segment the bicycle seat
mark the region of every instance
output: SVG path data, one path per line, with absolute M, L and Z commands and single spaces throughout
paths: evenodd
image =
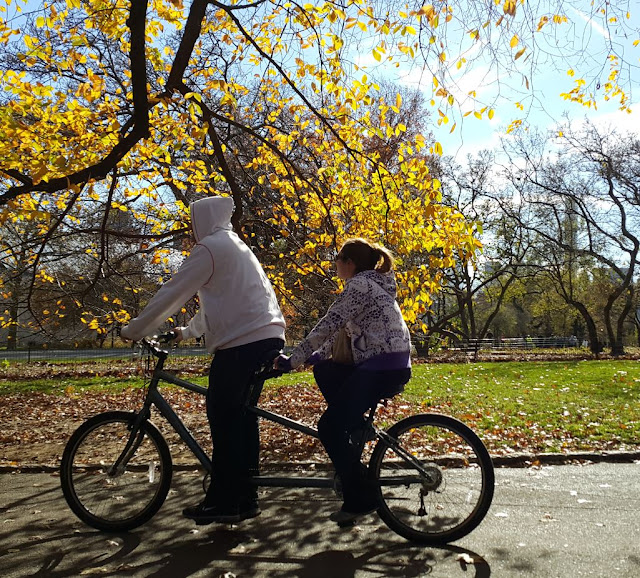
M 386 392 L 384 396 L 380 398 L 380 403 L 383 403 L 385 405 L 393 398 L 404 391 L 404 383 Z
M 259 363 L 254 374 L 254 379 L 267 379 L 280 376 L 283 372 L 273 368 L 273 362 L 282 352 L 277 349 L 267 351 L 267 352 L 259 358 Z
M 268 350 L 263 356 L 261 356 L 258 373 L 263 371 L 268 368 L 272 368 L 274 360 L 283 352 L 278 349 Z
M 404 385 L 399 385 L 398 387 L 386 392 L 384 396 L 380 398 L 370 407 L 370 411 L 374 413 L 379 405 L 386 407 L 388 404 L 394 397 L 403 392 L 404 388 Z
M 264 358 L 266 360 L 273 362 L 273 360 L 282 354 L 282 350 L 278 349 L 273 349 L 265 353 Z

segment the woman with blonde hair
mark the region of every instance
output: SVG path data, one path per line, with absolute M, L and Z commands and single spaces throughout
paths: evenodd
M 337 275 L 345 281 L 344 289 L 322 318 L 303 341 L 294 349 L 290 357 L 282 356 L 275 361 L 276 368 L 287 371 L 306 363 L 314 364 L 314 376 L 328 406 L 318 423 L 319 436 L 342 482 L 344 502 L 340 511 L 332 514 L 331 519 L 343 525 L 353 522 L 357 517 L 375 511 L 378 507 L 377 490 L 368 479 L 357 448 L 351 441 L 352 434 L 363 426 L 363 414 L 380 399 L 391 397 L 402 391 L 411 376 L 410 351 L 410 335 L 396 300 L 396 285 L 393 270 L 393 258 L 387 248 L 363 239 L 356 238 L 345 241 L 336 258 Z M 346 334 L 348 356 L 337 358 L 337 345 Z

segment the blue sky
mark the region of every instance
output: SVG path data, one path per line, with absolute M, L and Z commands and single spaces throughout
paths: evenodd
M 546 36 L 536 35 L 538 45 L 534 51 L 530 45 L 523 57 L 514 62 L 505 49 L 513 32 L 492 27 L 487 29 L 494 50 L 504 56 L 509 69 L 497 68 L 494 61 L 482 53 L 482 43 L 474 43 L 461 23 L 458 30 L 447 30 L 447 60 L 453 63 L 463 55 L 469 62 L 458 70 L 454 65 L 450 67 L 447 87 L 456 100 L 456 105 L 446 112 L 450 122 L 434 129 L 435 138 L 442 144 L 445 153 L 463 161 L 467 154 L 497 147 L 509 124 L 517 118 L 523 119 L 528 126 L 542 130 L 554 128 L 568 114 L 573 123 L 581 123 L 586 117 L 599 126 L 640 133 L 640 104 L 634 106 L 640 97 L 640 45 L 634 46 L 634 41 L 640 39 L 640 4 L 629 7 L 639 10 L 623 22 L 628 35 L 613 34 L 588 15 L 592 9 L 590 0 L 577 0 L 566 7 L 567 22 L 556 26 L 548 25 L 550 33 Z M 408 86 L 419 88 L 431 100 L 433 93 L 433 74 L 426 67 L 402 65 L 397 68 L 376 63 L 366 49 L 361 48 L 357 63 L 375 76 L 383 75 Z M 612 45 L 630 65 L 626 73 L 632 114 L 619 110 L 620 102 L 602 100 L 602 88 L 596 90 L 596 82 L 603 86 L 609 74 L 608 45 Z M 573 89 L 575 79 L 582 74 L 593 81 L 593 88 L 600 97 L 596 110 L 564 99 L 559 94 Z M 484 104 L 496 110 L 493 119 L 478 119 L 472 114 L 463 118 L 464 111 L 480 109 Z M 572 67 L 575 71 L 574 79 L 566 73 Z M 469 91 L 475 91 L 476 103 L 469 96 Z M 434 118 L 438 119 L 437 106 L 433 108 Z M 455 122 L 455 132 L 449 132 Z

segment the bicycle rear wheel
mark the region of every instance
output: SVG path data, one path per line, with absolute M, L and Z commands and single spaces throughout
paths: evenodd
M 66 500 L 72 510 L 82 521 L 99 530 L 119 532 L 130 530 L 145 523 L 159 510 L 169 491 L 172 474 L 172 463 L 168 446 L 158 429 L 146 420 L 142 422 L 137 432 L 131 431 L 136 413 L 114 411 L 97 415 L 83 423 L 74 433 L 65 447 L 61 463 L 61 485 Z
M 489 454 L 479 437 L 468 427 L 454 418 L 437 414 L 420 414 L 402 420 L 391 427 L 387 433 L 396 441 L 391 445 L 382 440 L 377 443 L 370 461 L 369 470 L 379 485 L 380 508 L 378 514 L 390 528 L 407 539 L 426 544 L 441 544 L 456 540 L 472 531 L 483 519 L 491 505 L 495 483 L 493 465 Z

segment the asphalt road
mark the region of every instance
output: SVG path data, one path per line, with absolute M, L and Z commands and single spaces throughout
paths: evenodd
M 640 463 L 616 464 L 597 464 L 498 469 L 495 502 L 482 524 L 472 534 L 444 548 L 428 548 L 411 544 L 387 529 L 375 514 L 364 519 L 357 527 L 341 530 L 327 519 L 329 514 L 340 506 L 329 490 L 300 490 L 264 489 L 261 500 L 262 516 L 235 526 L 212 525 L 198 528 L 179 514 L 182 508 L 201 499 L 200 478 L 192 473 L 176 473 L 169 499 L 151 522 L 129 534 L 109 535 L 90 529 L 77 520 L 64 503 L 56 473 L 0 473 L 0 575 L 6 578 L 33 576 L 66 577 L 70 576 L 201 577 L 296 577 L 300 578 L 403 577 L 488 577 L 569 578 L 592 576 L 607 578 L 640 576 Z

